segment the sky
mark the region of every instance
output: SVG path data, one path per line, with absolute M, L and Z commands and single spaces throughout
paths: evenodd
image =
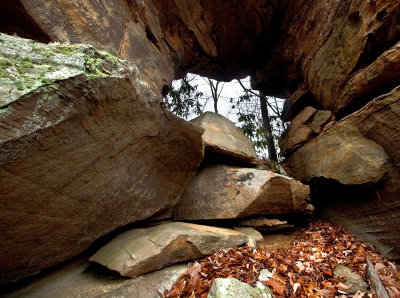
M 238 121 L 238 108 L 232 106 L 236 104 L 235 103 L 243 93 L 243 89 L 236 79 L 229 82 L 222 82 L 218 85 L 223 87 L 218 101 L 218 113 L 226 117 L 230 120 L 235 123 L 236 126 L 240 127 L 243 123 Z M 196 77 L 191 82 L 192 85 L 197 85 L 197 90 L 203 93 L 204 95 L 200 103 L 205 103 L 203 112 L 209 111 L 214 112 L 214 104 L 213 100 L 211 96 L 211 92 L 210 87 L 208 83 L 207 78 L 196 75 L 192 75 Z M 242 83 L 246 88 L 251 89 L 250 82 L 250 77 L 247 77 L 241 80 Z M 267 157 L 268 155 L 267 150 L 260 150 L 256 148 L 259 156 Z M 277 99 L 278 109 L 282 110 L 284 99 Z M 190 120 L 199 116 L 193 113 L 186 120 Z M 262 122 L 261 115 L 260 111 L 258 110 L 259 114 L 258 116 L 260 123 Z M 178 81 L 174 81 L 173 84 L 179 86 L 180 82 Z M 270 110 L 270 115 L 274 114 Z M 256 102 L 257 106 L 260 103 Z M 259 91 L 254 90 L 255 93 Z
M 242 88 L 236 80 L 232 80 L 231 82 L 223 82 L 223 86 L 221 94 L 219 98 L 218 105 L 218 110 L 220 114 L 226 117 L 236 124 L 238 123 L 237 110 L 233 108 L 230 100 L 232 97 L 234 101 L 238 99 L 241 94 L 243 94 Z M 198 90 L 205 94 L 210 95 L 211 93 L 210 88 L 205 78 L 196 75 L 196 79 L 192 82 L 198 85 Z M 210 97 L 205 107 L 204 111 L 210 111 L 214 112 L 214 103 Z M 250 88 L 250 77 L 241 80 L 243 84 L 246 88 Z M 187 120 L 189 120 L 198 116 L 194 115 Z

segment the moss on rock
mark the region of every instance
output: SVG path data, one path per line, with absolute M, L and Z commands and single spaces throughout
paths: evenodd
M 98 77 L 121 77 L 126 75 L 126 71 L 130 64 L 121 60 L 104 51 L 98 51 L 91 46 L 79 44 L 75 45 L 53 43 L 51 44 L 42 44 L 30 40 L 4 34 L 0 34 L 0 107 L 7 105 L 17 100 L 22 96 L 42 86 L 52 84 L 57 81 L 66 79 L 80 75 L 84 75 L 88 79 L 92 79 Z

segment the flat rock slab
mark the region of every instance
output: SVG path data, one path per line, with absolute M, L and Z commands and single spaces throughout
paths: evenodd
M 181 274 L 187 270 L 187 264 L 178 264 L 132 279 L 110 276 L 108 273 L 96 266 L 91 266 L 86 257 L 82 257 L 67 262 L 55 270 L 36 277 L 27 284 L 23 284 L 17 288 L 7 292 L 2 293 L 3 297 L 26 297 L 30 298 L 39 297 L 46 298 L 63 297 L 122 297 L 159 298 L 158 291 L 163 293 L 165 289 L 170 289 L 177 280 Z
M 237 222 L 236 225 L 240 227 L 252 227 L 256 230 L 262 232 L 281 230 L 294 228 L 294 224 L 290 224 L 286 221 L 282 221 L 278 219 L 259 218 L 255 218 L 253 219 L 248 219 L 242 220 Z
M 206 147 L 206 151 L 210 151 L 226 155 L 239 160 L 239 161 L 252 164 L 257 164 L 258 159 L 253 144 L 243 133 L 240 129 L 235 126 L 235 124 L 225 117 L 211 112 L 207 112 L 191 121 L 194 124 L 204 129 L 203 140 Z
M 201 170 L 191 181 L 183 194 L 179 203 L 174 210 L 174 219 L 196 220 L 211 219 L 231 219 L 244 217 L 283 214 L 301 213 L 307 211 L 307 205 L 306 201 L 309 197 L 309 187 L 293 179 L 274 173 L 270 171 L 250 168 L 243 168 L 220 165 L 212 165 Z
M 201 257 L 212 254 L 219 249 L 239 246 L 249 241 L 249 237 L 242 233 L 233 230 L 180 222 L 171 222 L 148 228 L 134 229 L 120 234 L 91 257 L 90 261 L 100 264 L 112 270 L 118 271 L 122 276 L 135 277 L 167 266 L 176 263 Z

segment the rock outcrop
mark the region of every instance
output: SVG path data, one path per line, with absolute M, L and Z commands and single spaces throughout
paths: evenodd
M 135 229 L 122 233 L 103 247 L 88 260 L 98 263 L 112 270 L 119 272 L 122 276 L 135 277 L 177 263 L 202 257 L 207 255 L 211 255 L 219 249 L 224 249 L 241 245 L 249 241 L 249 236 L 233 230 L 206 226 L 180 222 L 171 222 L 148 228 Z
M 400 191 L 400 156 L 398 148 L 400 141 L 400 86 L 389 93 L 376 98 L 359 110 L 351 114 L 324 131 L 320 136 L 307 143 L 288 158 L 299 178 L 309 179 L 312 175 L 319 176 L 323 171 L 325 176 L 336 180 L 339 184 L 333 180 L 327 181 L 323 179 L 319 181 L 312 181 L 314 194 L 314 200 L 320 213 L 328 219 L 344 226 L 360 238 L 375 244 L 386 256 L 396 259 L 400 254 L 397 228 L 400 224 L 400 206 L 397 198 Z M 299 161 L 303 158 L 317 158 L 313 161 L 318 170 L 305 161 Z M 340 156 L 332 151 L 335 146 L 338 152 L 348 149 L 347 153 Z M 311 152 L 313 157 L 303 153 L 313 147 L 315 150 Z M 344 164 L 354 164 L 353 168 L 345 169 Z M 339 136 L 344 140 L 339 144 L 334 140 Z M 360 147 L 351 154 L 352 146 Z M 344 162 L 343 158 L 352 156 L 354 157 Z M 325 150 L 328 143 L 332 145 L 329 150 Z M 370 149 L 363 148 L 364 144 L 369 144 Z M 334 155 L 338 156 L 338 160 L 330 159 Z M 324 167 L 329 164 L 333 165 L 331 169 Z M 343 187 L 351 183 L 354 187 Z M 367 187 L 362 187 L 358 184 L 366 184 Z M 316 148 L 316 144 L 324 145 Z M 337 169 L 342 167 L 342 173 Z M 347 177 L 341 174 L 347 172 Z M 322 137 L 324 141 L 320 142 Z
M 269 171 L 252 168 L 244 168 L 221 165 L 212 165 L 206 167 L 198 172 L 187 187 L 174 211 L 174 218 L 178 220 L 230 219 L 254 216 L 277 215 L 297 213 L 301 213 L 307 211 L 307 200 L 309 197 L 309 187 L 295 180 Z
M 296 174 L 296 178 L 309 182 L 313 179 L 318 178 L 332 179 L 344 185 L 352 185 L 375 184 L 383 179 L 387 169 L 388 156 L 383 148 L 373 141 L 364 137 L 356 126 L 350 121 L 342 121 L 316 138 L 304 145 L 289 157 L 288 162 Z
M 44 45 L 20 38 L 0 35 L 1 82 L 0 89 L 0 198 L 0 224 L 2 232 L 0 236 L 0 284 L 18 279 L 65 260 L 82 252 L 97 238 L 126 224 L 152 217 L 169 217 L 171 210 L 203 159 L 202 130 L 174 116 L 160 106 L 160 98 L 141 77 L 137 66 L 85 45 Z
M 301 111 L 293 120 L 288 128 L 282 135 L 279 142 L 280 147 L 283 155 L 287 155 L 295 150 L 303 144 L 310 140 L 313 134 L 312 125 L 313 120 L 314 116 L 317 112 L 317 110 L 310 106 L 308 106 Z
M 235 160 L 236 163 L 241 162 L 249 164 L 257 164 L 258 160 L 254 147 L 254 145 L 233 122 L 221 115 L 210 112 L 206 112 L 200 116 L 190 121 L 197 126 L 204 129 L 204 132 L 202 137 L 205 144 L 205 150 L 219 155 L 219 159 L 223 155 L 227 158 Z
M 12 92 L 1 97 L 1 136 L 5 138 L 0 151 L 1 208 L 2 247 L 0 251 L 1 283 L 15 280 L 52 265 L 80 252 L 95 239 L 121 225 L 150 217 L 166 217 L 193 174 L 202 156 L 201 131 L 171 115 L 160 106 L 162 88 L 189 71 L 214 78 L 228 80 L 252 74 L 253 86 L 268 95 L 289 97 L 285 115 L 291 121 L 307 106 L 332 112 L 339 121 L 333 125 L 325 123 L 328 115 L 319 115 L 315 122 L 307 123 L 306 137 L 295 143 L 287 153 L 297 175 L 311 182 L 314 200 L 325 202 L 317 207 L 320 211 L 361 238 L 374 244 L 391 258 L 400 258 L 400 244 L 396 229 L 400 219 L 399 119 L 400 49 L 400 2 L 387 0 L 377 1 L 352 0 L 248 1 L 172 1 L 152 0 L 136 1 L 114 0 L 108 1 L 86 0 L 78 1 L 50 0 L 39 6 L 36 0 L 0 1 L 0 31 L 47 42 L 87 43 L 133 63 L 129 64 L 111 59 L 110 65 L 98 73 L 92 65 L 111 58 L 100 54 L 88 63 L 68 68 L 78 73 L 68 78 L 48 76 L 50 65 L 39 61 L 32 63 L 47 67 L 39 83 L 27 80 L 6 85 L 2 70 L 11 65 L 1 63 L 1 88 Z M 334 139 L 349 143 L 349 152 L 344 152 L 347 160 L 360 159 L 355 168 L 343 167 L 343 160 L 337 160 L 347 177 L 335 170 L 338 153 L 327 149 L 325 156 L 313 157 L 314 151 L 307 149 Z M 33 68 L 29 64 L 17 62 L 12 66 L 18 72 Z M 112 65 L 120 67 L 122 72 L 115 77 Z M 339 187 L 324 187 L 333 180 Z M 303 155 L 306 161 L 300 161 L 296 156 Z M 349 139 L 347 127 L 354 138 Z

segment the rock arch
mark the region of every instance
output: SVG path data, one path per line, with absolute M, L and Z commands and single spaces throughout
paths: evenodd
M 147 84 L 148 90 L 131 95 L 146 101 L 147 106 L 135 107 L 140 112 L 150 110 L 150 116 L 138 124 L 158 125 L 152 136 L 169 135 L 171 140 L 161 137 L 150 143 L 138 136 L 133 138 L 126 148 L 144 141 L 143 153 L 137 160 L 160 161 L 165 155 L 144 148 L 156 147 L 161 141 L 165 148 L 175 146 L 177 139 L 190 154 L 190 169 L 180 166 L 177 156 L 169 158 L 165 168 L 175 165 L 175 172 L 187 183 L 200 161 L 202 153 L 190 145 L 199 142 L 200 133 L 162 110 L 159 104 L 162 87 L 189 71 L 222 80 L 228 80 L 251 74 L 254 87 L 269 95 L 286 96 L 285 114 L 288 120 L 301 124 L 297 127 L 292 126 L 295 136 L 300 128 L 308 132 L 288 158 L 299 178 L 315 184 L 315 197 L 321 199 L 321 208 L 333 221 L 338 221 L 357 235 L 375 244 L 391 258 L 399 258 L 400 252 L 397 230 L 400 223 L 400 89 L 400 3 L 393 1 L 366 1 L 362 0 L 342 1 L 274 1 L 176 0 L 172 1 L 154 0 L 84 0 L 76 1 L 56 0 L 40 1 L 32 0 L 0 1 L 1 22 L 0 31 L 44 41 L 79 43 L 89 44 L 133 63 L 138 69 L 138 79 Z M 17 279 L 76 254 L 89 245 L 92 240 L 107 231 L 107 226 L 68 254 L 61 254 L 59 259 L 40 264 L 43 256 L 38 249 L 29 257 L 21 256 L 25 251 L 17 252 L 2 278 L 3 282 Z M 314 119 L 294 121 L 303 109 L 310 105 L 319 110 L 332 111 L 338 121 L 311 132 Z M 13 184 L 15 165 L 7 161 L 2 166 L 2 173 L 3 197 L 17 198 L 15 191 L 23 181 Z M 340 148 L 349 136 L 355 144 L 350 150 L 351 162 L 339 156 L 327 164 L 324 154 L 336 146 Z M 377 178 L 364 181 L 343 177 L 343 173 L 354 174 L 353 168 L 384 168 L 384 173 Z M 346 200 L 336 203 L 335 196 L 329 197 L 326 207 L 327 193 L 322 194 L 327 178 L 342 183 Z M 121 129 L 128 121 L 115 122 L 115 114 L 103 110 L 97 119 Z M 12 215 L 13 223 L 3 214 L 4 231 L 13 225 L 26 229 L 30 227 L 19 224 L 27 219 Z M 168 214 L 168 207 L 173 203 L 167 203 L 161 208 L 156 208 L 146 216 L 129 220 L 141 220 L 148 216 L 162 217 Z M 144 184 L 143 176 L 138 175 L 136 180 L 120 181 L 118 187 L 132 187 L 132 183 Z M 174 201 L 185 183 L 178 183 L 167 195 Z M 145 182 L 156 187 L 158 176 L 150 175 Z M 113 141 L 107 147 L 90 151 L 105 150 L 98 161 L 103 162 Z M 2 242 L 13 246 L 12 230 Z M 37 165 L 37 175 L 45 181 L 46 172 Z M 28 142 L 27 148 L 39 148 L 40 144 L 33 140 Z M 109 111 L 121 112 L 125 108 L 108 105 Z M 20 141 L 11 139 L 3 143 L 12 147 Z M 357 186 L 363 189 L 363 198 L 354 198 L 357 194 Z M 94 119 L 85 129 L 96 131 Z M 77 134 L 73 136 L 76 147 L 82 145 Z M 34 191 L 29 185 L 19 196 Z M 17 16 L 23 21 L 17 22 L 6 16 Z M 110 130 L 99 138 L 110 136 L 116 131 Z M 3 253 L 0 258 L 4 264 L 9 256 Z M 93 188 L 86 198 L 93 198 L 96 194 Z M 141 169 L 130 168 L 133 176 Z M 84 239 L 77 233 L 76 242 Z M 106 187 L 112 186 L 112 181 L 107 180 Z M 18 272 L 13 276 L 8 275 L 9 271 Z M 366 143 L 370 144 L 378 151 L 373 151 Z M 35 254 L 40 255 L 34 262 Z M 108 167 L 100 167 L 100 172 Z

